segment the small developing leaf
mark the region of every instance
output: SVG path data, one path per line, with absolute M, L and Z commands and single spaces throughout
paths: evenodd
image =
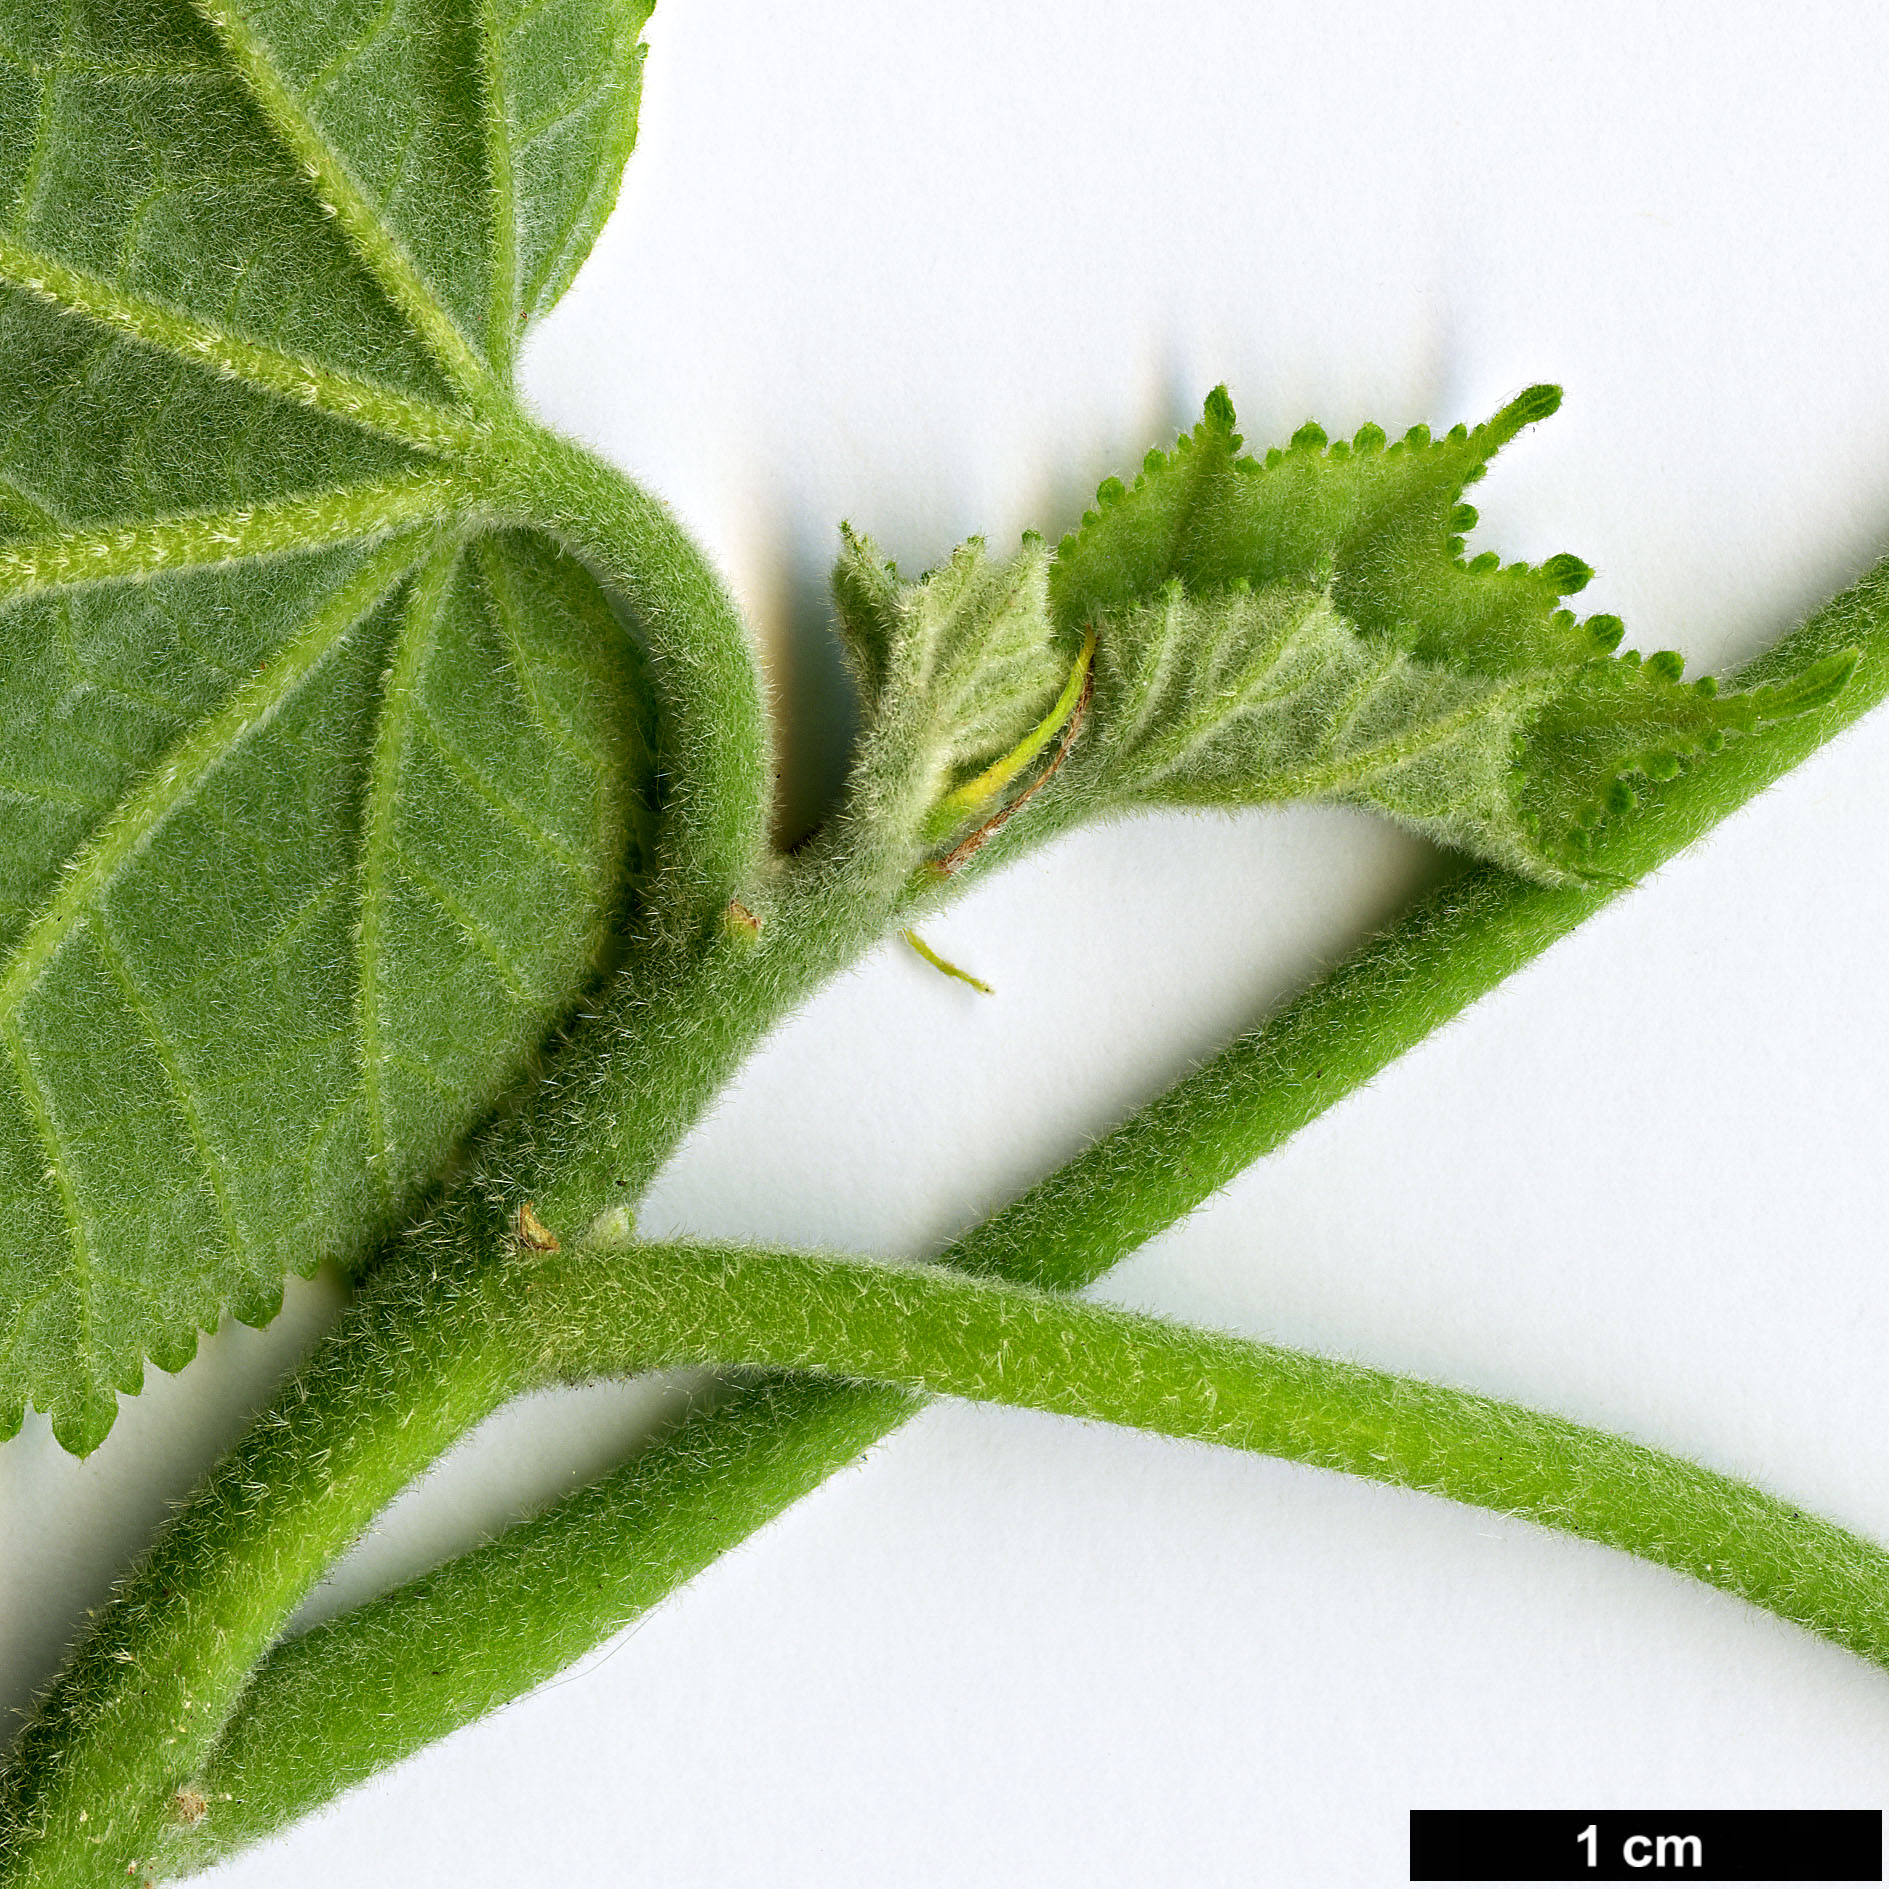
M 1686 686 L 1677 654 L 1608 659 L 1622 626 L 1606 615 L 1580 622 L 1559 604 L 1592 574 L 1572 555 L 1502 568 L 1491 553 L 1464 564 L 1457 535 L 1475 520 L 1459 494 L 1521 425 L 1555 410 L 1555 389 L 1527 392 L 1484 426 L 1433 440 L 1421 427 L 1390 447 L 1374 427 L 1334 446 L 1313 426 L 1261 462 L 1241 457 L 1230 402 L 1216 389 L 1199 426 L 1169 455 L 1151 454 L 1132 489 L 1112 483 L 1056 556 L 1050 594 L 1065 634 L 1087 627 L 1097 634 L 1095 706 L 1078 788 L 1098 803 L 1250 804 L 1306 797 L 1369 804 L 1441 842 L 1548 882 L 1581 874 L 1599 824 L 1631 803 L 1634 777 L 1665 778 L 1730 737 L 1815 706 L 1843 684 L 1849 664 L 1838 657 L 1792 687 L 1719 695 L 1710 684 Z
M 943 567 L 906 585 L 866 540 L 847 530 L 833 582 L 841 637 L 860 687 L 866 734 L 854 782 L 860 814 L 889 831 L 904 830 L 919 844 L 932 844 L 975 820 L 983 805 L 999 796 L 1016 769 L 1001 767 L 1045 727 L 1068 683 L 1075 646 L 1062 647 L 1051 621 L 1047 595 L 1048 553 L 1032 538 L 1010 562 L 993 561 L 976 539 L 959 548 Z
M 1547 697 L 1544 678 L 1463 675 L 1366 638 L 1340 614 L 1327 593 L 1286 586 L 1235 590 L 1197 601 L 1174 582 L 1159 601 L 1112 618 L 1099 638 L 1094 733 L 1082 769 L 1108 799 L 1130 803 L 1247 805 L 1303 799 L 1363 801 L 1436 839 L 1520 870 L 1536 870 L 1509 796 L 1514 753 L 1521 729 Z
M 1279 583 L 1330 592 L 1335 608 L 1361 632 L 1390 638 L 1411 655 L 1494 676 L 1604 654 L 1617 624 L 1610 618 L 1581 623 L 1558 606 L 1591 575 L 1577 558 L 1553 558 L 1541 567 L 1468 565 L 1451 549 L 1461 494 L 1521 427 L 1556 410 L 1558 390 L 1536 387 L 1474 431 L 1459 427 L 1437 441 L 1421 426 L 1388 446 L 1380 429 L 1363 427 L 1352 441 L 1328 445 L 1320 429 L 1302 429 L 1291 445 L 1258 461 L 1244 455 L 1224 388 L 1210 397 L 1202 421 L 1168 454 L 1150 453 L 1132 488 L 1104 486 L 1096 508 L 1058 548 L 1051 578 L 1052 604 L 1063 626 L 1082 625 L 1158 595 L 1171 579 L 1199 598 L 1243 582 L 1256 589 Z
M 1085 638 L 1060 693 L 1039 722 L 1024 735 L 1013 748 L 956 788 L 936 808 L 931 828 L 939 838 L 996 805 L 1017 778 L 1033 765 L 1062 731 L 1071 738 L 1086 715 L 1096 641 L 1093 630 Z M 1028 790 L 1011 805 L 1019 807 L 1028 796 Z
M 1635 804 L 1635 778 L 1667 781 L 1698 757 L 1719 751 L 1727 739 L 1820 708 L 1840 691 L 1856 666 L 1854 652 L 1839 652 L 1811 666 L 1791 683 L 1720 695 L 1709 677 L 1689 686 L 1679 682 L 1679 659 L 1638 661 L 1631 653 L 1616 660 L 1589 664 L 1571 672 L 1527 728 L 1525 746 L 1516 760 L 1516 808 L 1545 858 L 1578 874 L 1605 820 Z

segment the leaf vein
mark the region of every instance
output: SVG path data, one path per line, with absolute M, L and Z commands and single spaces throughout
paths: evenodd
M 385 683 L 366 785 L 356 943 L 356 1045 L 367 1110 L 372 1160 L 384 1207 L 393 1207 L 392 1163 L 395 1155 L 386 1118 L 382 1074 L 392 1052 L 385 1039 L 380 1007 L 384 920 L 405 751 L 416 712 L 419 679 L 436 634 L 445 598 L 460 552 L 457 544 L 434 548 L 407 599 Z
M 333 219 L 459 391 L 477 398 L 485 392 L 490 378 L 461 329 L 433 293 L 410 256 L 377 215 L 367 197 L 279 72 L 264 40 L 234 0 L 193 0 L 193 4 L 215 33 L 243 77 L 267 123 L 313 191 L 321 208 Z
M 521 630 L 522 616 L 511 581 L 493 542 L 487 537 L 478 546 L 478 566 L 483 589 L 492 604 L 492 613 L 510 656 L 513 673 L 532 717 L 548 740 L 584 765 L 587 771 L 599 772 L 610 765 L 610 757 L 579 738 L 567 719 L 559 715 L 544 693 L 525 648 Z
M 586 884 L 595 878 L 594 867 L 486 779 L 474 762 L 455 747 L 422 704 L 415 703 L 415 718 L 436 754 L 461 781 L 495 813 L 534 843 L 541 852 L 563 865 Z
M 530 1006 L 540 1001 L 526 988 L 523 970 L 512 963 L 488 928 L 433 874 L 414 860 L 410 853 L 402 849 L 400 857 L 401 871 L 431 899 L 491 966 L 509 996 L 518 1004 Z
M 566 266 L 582 229 L 598 230 L 615 199 L 635 140 L 634 115 L 619 102 L 609 143 L 584 199 L 563 218 L 554 242 L 545 246 L 539 265 L 519 297 L 519 322 L 551 293 L 552 285 L 561 279 L 567 283 L 575 265 Z M 634 99 L 634 79 L 643 17 L 627 7 L 619 16 L 618 33 L 611 71 L 619 101 Z
M 68 0 L 60 31 L 59 51 L 54 63 L 43 72 L 33 147 L 24 168 L 15 228 L 24 232 L 37 208 L 47 154 L 50 150 L 57 119 L 56 100 L 60 80 L 66 67 L 77 8 L 77 0 Z
M 0 236 L 0 277 L 65 313 L 96 322 L 139 344 L 170 354 L 217 375 L 300 405 L 325 411 L 418 451 L 437 454 L 467 451 L 478 439 L 478 427 L 454 409 L 407 395 L 368 377 L 346 373 L 300 353 L 251 338 L 71 266 L 12 237 Z
M 381 5 L 360 33 L 340 47 L 322 67 L 307 80 L 305 90 L 310 99 L 319 98 L 358 62 L 391 25 L 398 7 L 398 0 L 381 0 Z
M 99 1383 L 96 1344 L 92 1328 L 95 1315 L 94 1241 L 75 1190 L 66 1157 L 65 1139 L 48 1093 L 34 1063 L 14 1006 L 0 1013 L 0 1037 L 5 1043 L 22 1100 L 48 1158 L 45 1178 L 52 1183 L 67 1222 L 79 1313 L 78 1343 L 89 1384 Z
M 1266 784 L 1266 791 L 1294 795 L 1346 791 L 1446 743 L 1463 727 L 1488 717 L 1514 704 L 1525 704 L 1543 693 L 1542 678 L 1536 673 L 1460 704 L 1447 714 L 1428 720 L 1415 729 L 1321 766 L 1309 767 Z
M 517 142 L 526 148 L 606 100 L 617 88 L 620 76 L 613 67 L 606 66 L 566 99 L 528 124 L 520 127 Z
M 98 813 L 108 811 L 110 803 L 51 782 L 38 781 L 8 773 L 0 773 L 0 792 L 37 800 L 49 805 L 64 806 L 87 812 Z
M 0 1338 L 0 1359 L 9 1361 L 23 1340 L 27 1325 L 33 1313 L 59 1290 L 60 1282 L 55 1278 L 53 1282 L 23 1300 L 9 1324 L 6 1334 Z
M 13 1030 L 24 999 L 104 889 L 174 811 L 186 801 L 238 743 L 268 723 L 331 652 L 352 632 L 412 561 L 411 545 L 398 539 L 368 559 L 326 601 L 270 667 L 234 693 L 220 710 L 200 724 L 121 802 L 71 866 L 51 902 L 17 942 L 0 977 L 0 1021 Z
M 23 488 L 14 477 L 0 477 L 0 498 L 18 510 L 32 515 L 35 524 L 55 532 L 63 528 L 63 522 Z
M 91 932 L 103 961 L 141 1025 L 163 1071 L 180 1115 L 200 1159 L 233 1258 L 243 1259 L 252 1245 L 243 1232 L 230 1192 L 224 1159 L 209 1134 L 176 1047 L 159 1020 L 154 1007 L 135 980 L 102 910 Z
M 382 538 L 414 525 L 438 520 L 449 512 L 460 488 L 454 477 L 430 469 L 368 484 L 334 487 L 322 492 L 266 505 L 176 516 L 144 523 L 0 543 L 0 604 L 49 590 L 138 578 Z

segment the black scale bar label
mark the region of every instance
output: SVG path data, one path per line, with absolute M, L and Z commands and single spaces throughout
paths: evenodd
M 1882 1812 L 1829 1810 L 1462 1811 L 1414 1809 L 1410 1814 L 1410 1881 L 1415 1882 L 1581 1882 L 1664 1881 L 1882 1883 Z

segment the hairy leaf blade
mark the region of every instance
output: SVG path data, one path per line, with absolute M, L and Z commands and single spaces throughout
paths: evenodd
M 267 396 L 72 316 L 17 288 L 0 286 L 0 492 L 10 499 L 2 529 L 8 538 L 41 538 L 60 526 L 80 527 L 237 506 L 389 475 L 414 462 L 412 455 L 340 419 Z
M 1492 676 L 1427 660 L 1361 631 L 1342 615 L 1330 593 L 1279 585 L 1256 591 L 1242 587 L 1197 600 L 1174 582 L 1159 602 L 1110 619 L 1097 641 L 1095 737 L 1080 771 L 1102 801 L 1249 806 L 1305 798 L 1371 806 L 1439 842 L 1550 882 L 1578 871 L 1599 822 L 1625 806 L 1625 782 L 1636 772 L 1664 776 L 1727 738 L 1814 706 L 1840 685 L 1848 669 L 1838 662 L 1787 700 L 1765 690 L 1723 696 L 1679 683 L 1671 665 L 1600 661 Z
M 642 0 L 396 0 L 311 8 L 289 0 L 199 0 L 205 14 L 286 143 L 322 169 L 331 197 L 356 196 L 373 241 L 382 233 L 451 326 L 445 351 L 463 348 L 505 371 L 518 333 L 563 294 L 607 216 L 634 138 L 640 91 L 641 31 L 650 9 Z
M 642 870 L 650 840 L 649 729 L 634 690 L 634 655 L 593 581 L 528 535 L 442 552 L 436 590 L 416 586 L 385 673 L 363 826 L 358 1018 L 371 1161 L 390 1214 L 436 1170 L 476 1115 L 496 1068 L 516 1067 L 551 1027 L 571 995 L 612 959 L 623 886 Z
M 497 197 L 489 170 L 484 104 L 487 83 L 477 7 L 420 0 L 344 0 L 338 5 L 308 6 L 296 0 L 197 0 L 229 63 L 238 70 L 279 142 L 310 173 L 327 207 L 449 370 L 469 365 L 486 344 Z
M 841 638 L 861 692 L 871 732 L 854 767 L 855 793 L 870 803 L 869 817 L 889 827 L 908 827 L 933 841 L 963 822 L 949 798 L 1036 727 L 1066 681 L 1070 658 L 1059 647 L 1048 608 L 1048 555 L 1034 538 L 1011 561 L 990 559 L 980 540 L 971 540 L 916 584 L 904 584 L 868 541 L 847 529 L 832 581 Z
M 40 1402 L 70 1447 L 88 1448 L 110 1423 L 113 1390 L 135 1389 L 142 1355 L 179 1364 L 226 1304 L 252 1321 L 270 1315 L 287 1271 L 360 1259 L 612 954 L 624 883 L 642 863 L 649 767 L 643 682 L 628 640 L 590 577 L 538 540 L 507 539 L 318 553 L 252 567 L 29 595 L 0 618 L 7 645 L 25 656 L 0 740 L 0 797 L 52 808 L 0 856 L 0 907 L 11 919 L 0 979 L 0 1091 L 8 1096 L 0 1301 L 15 1331 L 0 1354 L 0 1420 Z M 125 674 L 144 678 L 135 719 L 115 685 Z M 169 666 L 169 696 L 146 686 Z
M 1559 609 L 1559 599 L 1585 581 L 1587 568 L 1572 558 L 1502 570 L 1465 568 L 1454 523 L 1461 494 L 1520 428 L 1555 411 L 1558 390 L 1537 387 L 1520 396 L 1485 425 L 1432 440 L 1424 427 L 1389 445 L 1377 427 L 1362 428 L 1354 441 L 1333 444 L 1313 425 L 1261 461 L 1242 457 L 1231 404 L 1221 389 L 1209 399 L 1202 421 L 1168 454 L 1150 453 L 1132 489 L 1110 480 L 1098 493 L 1098 506 L 1058 549 L 1051 590 L 1060 620 L 1074 624 L 1155 597 L 1171 579 L 1202 595 L 1240 584 L 1328 587 L 1346 618 L 1427 658 L 1468 665 L 1492 674 L 1590 658 L 1611 646 L 1612 619 L 1591 630 Z
M 0 1434 L 36 1401 L 72 1448 L 95 1443 L 147 1356 L 176 1365 L 224 1309 L 266 1318 L 291 1267 L 358 1260 L 402 1213 L 618 950 L 618 923 L 649 844 L 653 734 L 641 661 L 593 578 L 540 538 L 454 524 L 472 489 L 427 469 L 478 443 L 479 406 L 503 386 L 517 329 L 557 297 L 607 214 L 635 123 L 642 0 L 287 6 L 272 0 L 80 0 L 53 10 L 0 0 L 0 919 Z M 389 540 L 421 522 L 437 539 Z
M 1195 602 L 1176 584 L 1164 600 L 1098 637 L 1097 750 L 1088 767 L 1112 796 L 1180 804 L 1259 804 L 1296 799 L 1349 800 L 1372 805 L 1441 841 L 1538 875 L 1539 867 L 1524 848 L 1508 794 L 1519 730 L 1547 693 L 1544 681 L 1458 674 L 1362 637 L 1323 593 L 1277 587 Z
M 143 299 L 156 311 L 178 310 L 253 341 L 301 353 L 337 370 L 361 374 L 418 395 L 437 395 L 442 385 L 426 351 L 316 197 L 206 26 L 182 0 L 77 0 L 70 8 L 46 8 L 31 0 L 7 0 L 0 12 L 0 56 L 14 80 L 0 95 L 0 148 L 12 156 L 0 178 L 0 227 L 12 252 L 0 257 L 0 274 L 17 282 L 40 255 Z
M 1475 514 L 1458 500 L 1503 443 L 1559 405 L 1555 388 L 1528 390 L 1484 425 L 1433 440 L 1423 427 L 1392 445 L 1372 426 L 1335 445 L 1314 425 L 1260 462 L 1244 457 L 1224 389 L 1210 395 L 1202 421 L 1170 454 L 1151 453 L 1132 489 L 1112 480 L 1057 554 L 1049 589 L 1059 619 L 1098 631 L 1096 726 L 1078 776 L 1095 799 L 1248 804 L 1303 796 L 1372 805 L 1433 838 L 1545 881 L 1579 875 L 1599 825 L 1631 803 L 1635 776 L 1665 777 L 1734 736 L 1819 705 L 1848 675 L 1840 662 L 1790 698 L 1760 690 L 1719 697 L 1709 684 L 1684 686 L 1677 655 L 1608 657 L 1622 626 L 1605 615 L 1579 623 L 1559 600 L 1587 582 L 1587 566 L 1564 554 L 1537 568 L 1460 555 Z
M 520 0 L 508 6 L 493 2 L 494 63 L 511 175 L 515 225 L 513 319 L 519 331 L 544 314 L 559 300 L 590 251 L 616 201 L 618 188 L 636 136 L 644 51 L 640 36 L 652 10 L 651 0 Z

